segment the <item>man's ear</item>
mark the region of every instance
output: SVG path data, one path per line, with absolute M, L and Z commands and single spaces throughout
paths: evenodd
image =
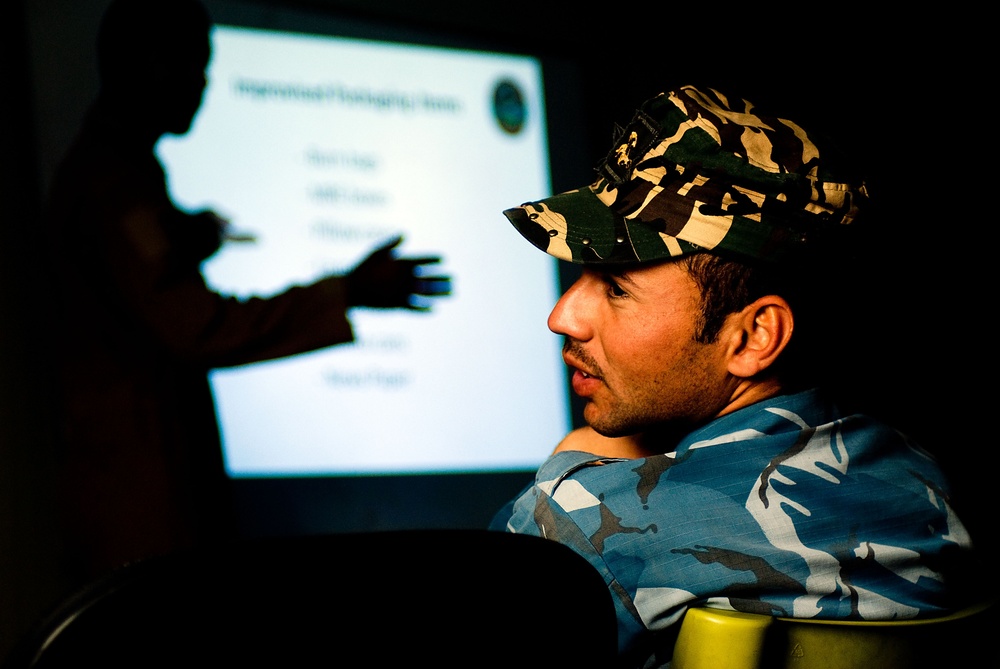
M 730 349 L 727 370 L 739 378 L 750 378 L 768 369 L 785 349 L 790 341 L 794 327 L 794 318 L 792 310 L 786 300 L 776 295 L 766 295 L 756 300 L 739 312 L 731 315 L 727 321 L 727 328 L 730 334 Z

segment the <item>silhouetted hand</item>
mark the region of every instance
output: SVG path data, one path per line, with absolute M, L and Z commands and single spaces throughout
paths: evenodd
M 202 210 L 195 213 L 193 218 L 212 235 L 215 240 L 216 248 L 221 245 L 230 221 L 213 210 Z
M 179 256 L 192 261 L 197 264 L 209 258 L 217 252 L 222 242 L 227 221 L 213 211 L 204 210 L 191 214 L 179 214 L 170 218 L 165 224 L 175 249 Z
M 374 251 L 346 276 L 348 306 L 380 308 L 402 308 L 418 311 L 430 311 L 431 298 L 451 295 L 451 277 L 443 275 L 428 275 L 423 273 L 425 266 L 438 263 L 442 260 L 435 256 L 400 258 L 395 256 L 394 250 L 404 240 L 398 237 Z

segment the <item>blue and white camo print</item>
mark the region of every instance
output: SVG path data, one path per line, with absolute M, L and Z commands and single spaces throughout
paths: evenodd
M 949 506 L 945 478 L 934 459 L 895 430 L 862 415 L 843 416 L 815 390 L 761 402 L 718 419 L 689 435 L 673 452 L 636 460 L 608 459 L 573 451 L 556 453 L 541 466 L 533 484 L 495 517 L 493 528 L 545 537 L 568 544 L 588 559 L 605 577 L 618 609 L 620 652 L 638 659 L 636 666 L 659 666 L 647 657 L 668 655 L 673 633 L 688 606 L 698 604 L 802 618 L 885 620 L 940 614 L 956 607 L 945 573 L 960 568 L 972 550 L 968 533 Z

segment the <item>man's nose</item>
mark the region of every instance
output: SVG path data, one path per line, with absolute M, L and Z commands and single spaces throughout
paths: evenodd
M 588 284 L 590 280 L 586 275 L 574 282 L 558 301 L 549 316 L 547 324 L 549 329 L 554 333 L 582 341 L 590 339 L 590 331 L 587 302 Z

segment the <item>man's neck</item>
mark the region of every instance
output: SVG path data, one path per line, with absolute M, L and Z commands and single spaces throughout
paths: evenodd
M 761 379 L 744 379 L 737 384 L 731 396 L 729 403 L 712 418 L 717 418 L 734 412 L 756 403 L 781 394 L 786 390 L 778 378 L 772 376 Z

